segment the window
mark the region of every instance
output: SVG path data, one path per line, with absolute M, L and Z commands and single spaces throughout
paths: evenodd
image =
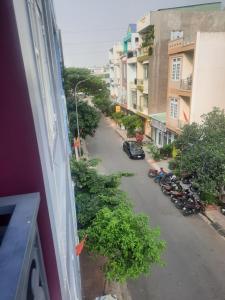
M 144 108 L 148 108 L 148 95 L 144 95 L 143 98 L 143 106 Z
M 178 100 L 174 98 L 172 98 L 170 102 L 170 117 L 176 119 L 178 116 Z
M 172 61 L 172 80 L 180 80 L 181 66 L 181 58 L 173 58 Z
M 162 145 L 162 133 L 163 132 L 159 131 L 158 136 L 158 145 Z
M 148 75 L 149 71 L 148 73 L 149 64 L 145 64 L 143 65 L 143 69 L 144 73 L 143 76 L 145 80 L 148 79 Z
M 179 39 L 183 37 L 183 31 L 171 31 L 171 39 L 170 37 L 171 41 L 174 40 Z
M 136 106 L 137 102 L 137 93 L 133 91 L 131 93 L 132 104 L 135 104 Z

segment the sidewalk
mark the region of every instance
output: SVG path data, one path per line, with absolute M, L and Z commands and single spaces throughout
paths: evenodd
M 208 223 L 209 221 L 211 225 L 221 236 L 225 237 L 225 216 L 221 214 L 221 213 L 218 207 L 213 208 L 209 206 L 206 210 L 203 216 L 203 219 Z M 160 167 L 163 167 L 165 171 L 169 171 L 168 164 L 169 160 L 167 160 L 155 161 L 150 155 L 147 151 L 145 146 L 144 146 L 146 158 L 145 158 L 151 167 L 151 168 L 158 169 L 159 171 Z M 109 118 L 106 118 L 108 123 L 121 137 L 124 140 L 128 139 L 127 138 L 126 134 L 126 130 L 121 129 L 117 126 L 115 122 Z M 143 141 L 149 141 L 149 139 L 145 137 Z M 130 140 L 135 140 L 135 138 L 131 138 Z

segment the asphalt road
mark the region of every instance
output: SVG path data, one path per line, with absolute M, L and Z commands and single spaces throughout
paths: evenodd
M 97 157 L 101 159 L 99 170 L 107 174 L 116 171 L 127 171 L 135 173 L 135 176 L 123 179 L 122 184 L 122 189 L 128 193 L 132 201 L 137 212 L 144 212 L 149 215 L 152 226 L 160 226 L 162 237 L 167 241 L 167 249 L 164 256 L 166 266 L 161 268 L 157 266 L 153 268 L 151 276 L 142 277 L 137 280 L 133 280 L 128 282 L 129 291 L 133 300 L 225 300 L 225 240 L 217 234 L 215 230 L 198 216 L 184 217 L 181 214 L 173 205 L 167 197 L 162 194 L 158 185 L 146 176 L 149 166 L 146 160 L 142 161 L 130 160 L 122 150 L 122 140 L 105 119 L 102 119 L 100 126 L 96 133 L 96 137 L 87 139 L 87 147 L 89 152 L 92 157 Z

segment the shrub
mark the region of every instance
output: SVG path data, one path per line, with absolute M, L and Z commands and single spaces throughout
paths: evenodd
M 162 157 L 172 157 L 173 145 L 171 144 L 167 144 L 165 145 L 160 149 L 160 153 Z
M 160 160 L 161 156 L 160 153 L 160 149 L 154 144 L 150 144 L 147 146 L 148 150 L 148 151 L 152 156 L 154 160 Z
M 168 164 L 169 169 L 171 170 L 175 170 L 177 166 L 177 164 L 175 160 L 170 160 Z

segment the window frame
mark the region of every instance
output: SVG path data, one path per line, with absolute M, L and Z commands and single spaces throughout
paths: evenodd
M 178 119 L 178 99 L 174 97 L 172 98 L 170 98 L 170 118 L 174 119 Z
M 182 61 L 182 57 L 180 56 L 178 57 L 172 57 L 171 72 L 171 79 L 174 81 L 179 81 L 181 78 L 181 73 Z

